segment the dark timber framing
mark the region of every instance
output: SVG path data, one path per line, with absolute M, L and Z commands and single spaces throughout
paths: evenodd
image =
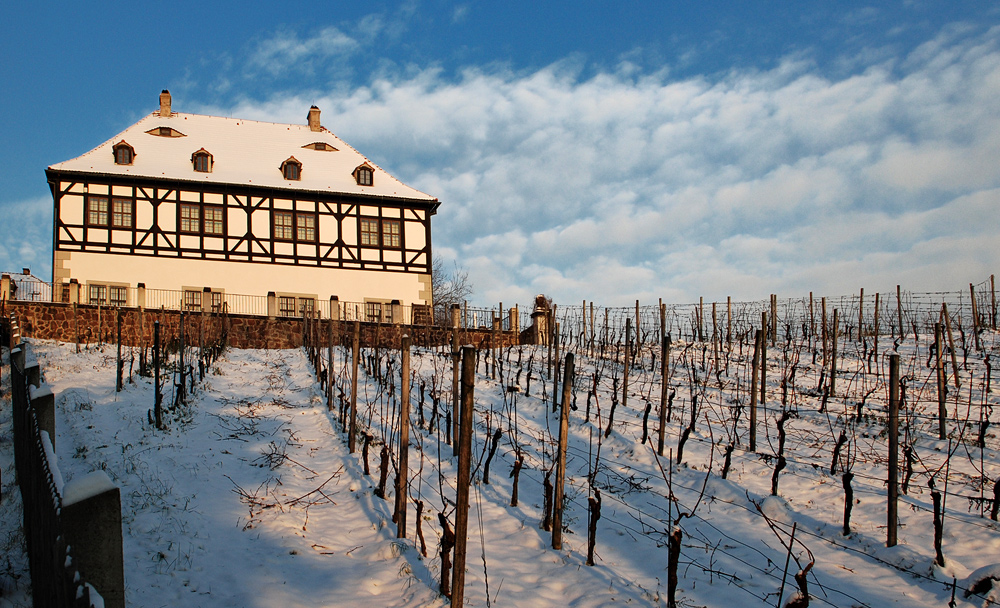
M 54 201 L 54 251 L 71 251 L 167 258 L 197 259 L 430 274 L 432 261 L 430 222 L 439 205 L 439 201 L 187 181 L 183 180 L 86 173 L 48 169 L 46 173 Z M 102 227 L 88 224 L 84 201 L 90 193 L 101 197 L 106 190 L 109 203 L 112 198 L 132 200 L 132 227 Z M 293 216 L 311 214 L 315 217 L 315 240 L 300 240 L 294 221 L 292 239 L 274 239 L 274 211 L 291 211 Z M 200 208 L 199 231 L 180 232 L 180 204 L 195 204 Z M 204 232 L 204 208 L 217 205 L 222 208 L 223 234 L 216 236 Z M 361 245 L 361 217 L 379 220 L 379 247 Z M 79 195 L 83 214 L 79 224 L 66 221 L 62 208 L 62 197 Z M 386 220 L 398 220 L 400 225 L 399 247 L 384 247 L 382 229 Z M 254 234 L 252 215 L 266 209 L 269 216 L 269 234 Z M 408 248 L 406 233 L 415 228 L 423 231 L 425 247 Z M 230 219 L 245 212 L 246 229 L 234 228 Z M 70 191 L 81 184 L 86 193 Z M 206 194 L 215 200 L 221 199 L 221 203 L 206 201 Z M 345 223 L 349 223 L 351 235 L 345 235 Z M 175 216 L 162 222 L 164 212 Z M 131 195 L 121 193 L 122 186 L 131 190 Z M 292 206 L 276 206 L 277 199 Z

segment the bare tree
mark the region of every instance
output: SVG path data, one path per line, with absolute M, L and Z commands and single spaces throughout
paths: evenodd
M 445 269 L 444 264 L 439 260 L 434 260 L 432 267 L 432 290 L 435 322 L 446 324 L 450 322 L 450 309 L 455 304 L 462 304 L 472 296 L 473 286 L 469 280 L 468 273 L 455 262 L 450 271 Z

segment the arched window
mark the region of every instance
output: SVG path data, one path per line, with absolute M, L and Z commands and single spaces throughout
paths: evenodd
M 193 164 L 193 169 L 197 172 L 203 172 L 207 173 L 212 171 L 213 163 L 213 155 L 203 148 L 192 154 L 191 160 Z
M 115 164 L 120 165 L 129 165 L 133 164 L 135 153 L 134 148 L 123 140 L 113 146 L 113 149 Z
M 365 164 L 355 168 L 354 174 L 357 184 L 364 186 L 373 186 L 373 170 L 371 166 Z
M 286 180 L 293 180 L 297 181 L 301 179 L 302 164 L 292 156 L 281 164 L 280 168 L 282 172 L 283 176 Z

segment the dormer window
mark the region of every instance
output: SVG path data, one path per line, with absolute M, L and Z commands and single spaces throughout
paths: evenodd
M 193 153 L 191 160 L 193 164 L 193 167 L 196 172 L 202 172 L 207 173 L 212 171 L 213 161 L 213 156 L 206 150 L 203 148 Z
M 134 160 L 135 154 L 134 150 L 131 145 L 130 145 L 124 141 L 121 141 L 113 146 L 113 150 L 115 162 L 118 165 L 132 165 Z
M 360 166 L 355 169 L 354 174 L 357 184 L 363 186 L 373 186 L 373 168 L 366 164 Z
M 153 136 L 175 138 L 184 137 L 186 135 L 169 126 L 158 126 L 145 132 Z
M 310 144 L 303 146 L 303 148 L 316 150 L 321 151 L 338 151 L 338 149 L 331 145 L 324 142 L 315 142 Z
M 281 164 L 280 169 L 282 172 L 284 179 L 297 181 L 301 179 L 302 164 L 292 156 Z

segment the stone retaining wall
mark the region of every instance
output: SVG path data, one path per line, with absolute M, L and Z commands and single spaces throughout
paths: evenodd
M 99 342 L 116 343 L 118 316 L 121 316 L 122 344 L 132 346 L 152 346 L 154 321 L 160 321 L 160 341 L 168 348 L 176 348 L 180 341 L 181 312 L 176 310 L 129 308 L 118 308 L 60 303 L 7 301 L 3 314 L 16 313 L 24 336 L 85 344 Z M 227 345 L 236 348 L 297 348 L 303 346 L 303 318 L 268 317 L 190 312 L 183 315 L 185 344 L 193 346 L 208 345 L 227 335 Z M 377 346 L 397 348 L 404 333 L 410 336 L 416 346 L 437 346 L 451 343 L 452 330 L 446 327 L 361 323 L 360 340 L 362 347 Z M 463 344 L 472 344 L 478 348 L 490 348 L 494 333 L 485 329 L 459 329 L 459 341 Z M 325 345 L 329 336 L 328 320 L 320 320 L 306 324 L 317 343 Z M 334 342 L 340 344 L 350 344 L 352 322 L 333 322 Z M 496 331 L 496 341 L 504 347 L 520 343 L 520 336 L 510 331 Z

